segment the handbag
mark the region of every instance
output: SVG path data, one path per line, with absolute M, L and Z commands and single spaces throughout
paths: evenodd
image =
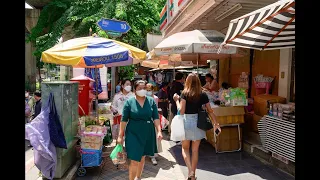
M 212 129 L 213 127 L 211 120 L 209 117 L 209 116 L 206 110 L 204 110 L 201 108 L 199 108 L 198 113 L 198 117 L 197 126 L 198 128 L 203 130 L 206 131 Z
M 51 92 L 49 96 L 49 98 L 47 106 L 49 109 L 49 121 L 48 125 L 50 137 L 51 142 L 53 143 L 55 147 L 66 149 L 67 149 L 67 145 L 65 137 L 63 130 L 58 113 L 55 105 L 54 96 L 52 92 Z

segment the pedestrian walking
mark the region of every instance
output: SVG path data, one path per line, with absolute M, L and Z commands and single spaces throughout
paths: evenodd
M 208 97 L 206 93 L 202 92 L 201 83 L 199 77 L 195 74 L 191 72 L 186 79 L 185 87 L 180 96 L 175 94 L 173 98 L 176 103 L 177 107 L 180 111 L 180 115 L 184 115 L 185 140 L 182 141 L 182 155 L 185 161 L 186 165 L 188 169 L 188 180 L 195 180 L 196 178 L 195 174 L 197 166 L 198 160 L 199 144 L 200 146 L 201 139 L 205 138 L 206 134 L 204 130 L 197 128 L 198 114 L 199 108 L 203 108 L 203 104 L 214 123 L 214 132 L 218 128 L 222 132 L 217 122 L 210 105 Z M 192 151 L 192 157 L 190 157 L 190 144 Z
M 25 101 L 25 124 L 29 122 L 30 117 L 31 113 L 31 109 L 28 103 Z
M 119 93 L 121 90 L 121 80 L 119 80 L 118 85 L 116 87 L 116 93 Z
M 172 98 L 174 94 L 178 94 L 180 97 L 182 90 L 183 92 L 184 86 L 184 81 L 183 74 L 181 72 L 177 72 L 175 76 L 175 79 L 172 83 L 172 87 L 170 88 L 169 95 L 170 108 L 170 112 L 168 120 L 169 120 L 169 125 L 168 130 L 170 134 L 171 125 L 171 122 L 174 116 L 177 115 L 177 108 L 176 104 Z
M 120 126 L 120 130 L 117 142 L 119 144 L 123 144 L 123 137 L 125 131 L 125 146 L 129 163 L 129 180 L 140 180 L 143 170 L 145 162 L 145 156 L 152 156 L 157 152 L 156 137 L 160 140 L 162 139 L 162 135 L 159 118 L 158 109 L 156 104 L 153 98 L 145 95 L 147 94 L 146 87 L 146 82 L 142 80 L 137 80 L 134 85 L 135 92 L 135 96 L 127 100 L 124 105 L 123 109 L 122 118 Z M 155 130 L 155 126 L 157 130 L 157 136 Z
M 148 83 L 147 86 L 146 91 L 147 89 L 147 96 L 152 97 L 153 97 L 153 98 L 155 101 L 158 108 L 159 109 L 158 103 L 159 99 L 155 94 L 154 96 L 153 88 L 154 90 L 154 86 L 150 83 Z M 158 156 L 156 152 L 153 156 L 149 156 L 151 161 L 153 165 L 157 165 L 157 162 L 156 157 Z M 158 153 L 162 152 L 162 149 L 161 140 L 158 140 L 157 138 L 157 147 Z
M 127 79 L 121 82 L 121 85 L 120 92 L 115 95 L 113 99 L 112 106 L 117 112 L 117 114 L 115 114 L 112 127 L 112 131 L 113 139 L 117 139 L 118 134 L 119 132 L 119 128 L 122 115 L 123 108 L 126 100 L 135 95 L 132 92 L 132 90 L 131 81 Z
M 34 95 L 34 99 L 36 100 L 34 108 L 34 114 L 32 115 L 32 119 L 36 118 L 39 114 L 40 114 L 42 105 L 41 98 L 41 92 L 35 92 Z
M 30 118 L 31 116 L 34 112 L 34 106 L 36 102 L 35 98 L 32 96 L 31 96 L 29 91 L 25 91 L 25 99 L 29 106 L 31 111 Z

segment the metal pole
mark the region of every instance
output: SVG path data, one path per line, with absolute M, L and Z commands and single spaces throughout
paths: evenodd
M 111 67 L 111 97 L 113 97 L 115 93 L 115 81 L 116 67 Z
M 199 53 L 197 53 L 197 73 L 199 77 Z
M 98 108 L 98 80 L 97 76 L 98 76 L 97 70 L 97 66 L 96 65 L 94 69 L 95 73 L 95 85 L 96 83 L 95 91 L 96 99 L 95 103 L 96 111 L 96 117 L 98 121 L 99 119 L 99 115 L 98 111 L 99 113 Z
M 175 76 L 175 62 L 174 62 L 173 75 L 174 78 Z

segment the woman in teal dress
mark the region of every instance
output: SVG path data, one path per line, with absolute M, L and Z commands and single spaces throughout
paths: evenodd
M 127 153 L 127 157 L 129 161 L 129 180 L 140 180 L 141 175 L 144 167 L 145 161 L 145 156 L 152 156 L 157 153 L 157 149 L 156 138 L 162 139 L 162 135 L 159 118 L 157 105 L 152 97 L 145 96 L 147 95 L 146 86 L 146 82 L 142 80 L 137 80 L 134 85 L 135 92 L 135 96 L 128 99 L 124 104 L 118 139 L 118 144 L 123 144 L 123 137 L 125 133 L 125 148 Z M 155 126 L 157 130 L 157 136 L 155 133 Z

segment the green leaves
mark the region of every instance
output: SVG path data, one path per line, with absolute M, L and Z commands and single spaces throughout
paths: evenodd
M 121 37 L 117 38 L 117 40 L 136 46 L 141 46 L 143 41 L 145 41 L 146 34 L 152 31 L 154 32 L 159 23 L 159 13 L 167 0 L 156 0 L 158 1 L 150 0 L 53 0 L 46 6 L 42 10 L 36 26 L 32 29 L 30 34 L 26 41 L 29 42 L 36 42 L 36 49 L 34 54 L 39 60 L 42 52 L 54 46 L 57 42 L 66 26 L 72 23 L 75 34 L 77 37 L 88 36 L 90 26 L 92 28 L 93 32 L 98 34 L 98 36 L 108 38 L 108 35 L 97 26 L 96 22 L 102 18 L 113 18 L 124 21 L 127 21 L 131 28 L 129 32 Z M 124 69 L 124 71 L 131 71 L 131 69 Z M 44 63 L 39 63 L 40 65 Z

